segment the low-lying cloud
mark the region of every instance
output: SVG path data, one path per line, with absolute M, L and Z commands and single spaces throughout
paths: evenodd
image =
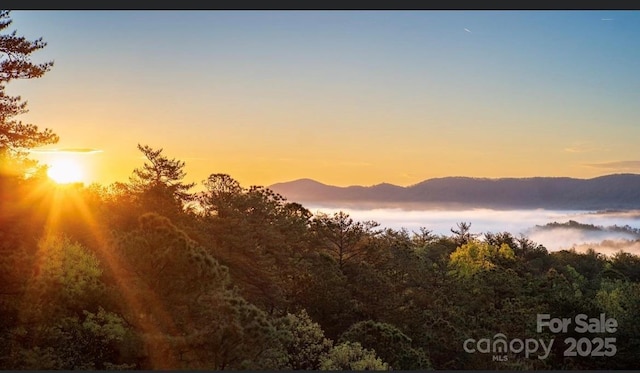
M 586 166 L 598 168 L 610 169 L 619 170 L 640 170 L 640 161 L 634 160 L 628 161 L 616 161 L 612 162 L 596 163 L 586 164 Z
M 591 145 L 590 143 L 578 143 L 568 147 L 564 148 L 564 151 L 570 153 L 583 153 L 592 152 L 600 150 L 603 150 L 602 147 L 598 146 Z
M 618 252 L 622 251 L 630 253 L 636 255 L 640 255 L 640 240 L 606 240 L 596 244 L 588 244 L 574 245 L 572 248 L 579 252 L 585 252 L 589 249 L 593 249 L 597 252 L 610 256 Z
M 373 209 L 332 208 L 326 207 L 310 206 L 310 212 L 323 212 L 331 214 L 341 210 L 347 212 L 356 221 L 372 220 L 381 224 L 381 228 L 406 229 L 410 232 L 418 232 L 421 226 L 439 235 L 451 235 L 451 229 L 461 222 L 471 222 L 471 233 L 480 234 L 490 232 L 494 233 L 507 231 L 516 236 L 523 234 L 535 242 L 543 245 L 550 251 L 574 248 L 585 251 L 589 246 L 602 253 L 612 253 L 621 249 L 625 251 L 640 249 L 640 244 L 635 242 L 639 237 L 629 232 L 605 230 L 590 230 L 566 228 L 539 228 L 552 222 L 565 223 L 571 220 L 584 224 L 591 224 L 604 227 L 615 226 L 629 226 L 633 228 L 640 228 L 640 211 L 610 211 L 606 212 L 562 211 L 537 209 L 525 210 L 499 210 L 483 209 L 461 210 L 429 210 Z
M 52 154 L 57 153 L 80 153 L 89 154 L 103 152 L 103 150 L 91 148 L 61 148 L 59 149 L 40 149 L 42 150 L 34 149 L 30 150 L 31 153 Z
M 639 236 L 625 232 L 618 232 L 606 230 L 602 231 L 587 231 L 578 229 L 562 228 L 533 228 L 523 233 L 528 237 L 535 242 L 543 244 L 548 250 L 552 251 L 575 248 L 585 252 L 589 247 L 600 252 L 597 248 L 612 248 L 614 242 L 618 243 L 629 242 L 637 240 Z M 602 242 L 608 242 L 608 244 L 603 246 Z M 624 245 L 618 245 L 618 247 L 624 247 Z

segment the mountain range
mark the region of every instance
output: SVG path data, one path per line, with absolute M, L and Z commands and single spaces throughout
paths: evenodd
M 269 188 L 290 200 L 304 204 L 341 207 L 382 208 L 396 207 L 407 208 L 491 208 L 496 209 L 529 208 L 587 210 L 624 209 L 640 209 L 640 174 L 613 174 L 589 179 L 581 179 L 565 177 L 492 178 L 449 177 L 428 179 L 419 183 L 406 187 L 385 183 L 369 186 L 356 186 L 342 187 L 327 185 L 311 179 L 302 179 L 271 185 Z

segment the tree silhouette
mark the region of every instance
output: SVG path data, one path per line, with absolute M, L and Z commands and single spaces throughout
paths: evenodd
M 25 124 L 13 118 L 27 112 L 27 102 L 22 100 L 21 96 L 9 96 L 5 91 L 7 83 L 16 79 L 30 79 L 42 77 L 53 65 L 52 61 L 37 64 L 31 61 L 30 55 L 34 52 L 43 48 L 47 45 L 41 38 L 31 41 L 22 36 L 17 36 L 16 31 L 0 35 L 0 158 L 5 158 L 10 155 L 17 156 L 24 156 L 23 149 L 57 142 L 59 138 L 50 129 L 40 130 L 34 124 Z M 0 11 L 0 32 L 6 30 L 12 23 L 9 10 Z
M 133 174 L 130 180 L 133 191 L 139 193 L 142 198 L 142 203 L 146 207 L 169 215 L 174 212 L 180 211 L 184 205 L 193 199 L 193 196 L 188 192 L 196 183 L 183 183 L 182 180 L 186 175 L 184 170 L 185 162 L 174 159 L 170 159 L 162 154 L 163 148 L 155 150 L 147 145 L 142 145 L 138 144 L 138 148 L 144 155 L 148 161 L 140 168 L 134 169 Z
M 226 174 L 216 173 L 218 174 L 211 174 L 203 183 L 207 191 L 203 193 L 198 198 L 200 203 L 203 207 L 207 215 L 215 215 L 223 218 L 229 216 L 233 208 L 234 202 L 238 200 L 243 190 L 238 182 L 230 176 Z
M 345 263 L 365 253 L 364 247 L 369 239 L 376 234 L 374 229 L 380 225 L 375 221 L 359 222 L 355 222 L 346 212 L 340 211 L 331 216 L 323 213 L 317 214 L 312 221 L 312 226 L 317 235 L 319 241 L 320 247 L 334 255 L 341 270 Z
M 458 229 L 451 228 L 451 232 L 455 234 L 453 238 L 457 245 L 460 246 L 469 243 L 473 239 L 479 235 L 470 233 L 471 222 L 461 222 L 457 224 Z

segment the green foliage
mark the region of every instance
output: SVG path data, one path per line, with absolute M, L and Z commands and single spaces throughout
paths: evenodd
M 613 317 L 617 320 L 621 320 L 628 317 L 630 312 L 635 312 L 633 305 L 634 300 L 632 287 L 629 282 L 617 280 L 606 280 L 601 283 L 601 286 L 596 295 L 595 301 L 598 306 L 605 311 L 607 315 Z
M 39 328 L 39 345 L 28 348 L 17 348 L 14 365 L 22 369 L 82 369 L 86 370 L 118 368 L 134 368 L 136 364 L 114 363 L 120 356 L 119 345 L 126 339 L 131 337 L 131 331 L 120 316 L 100 308 L 97 314 L 84 310 L 84 319 L 74 316 L 61 318 L 53 325 Z M 24 338 L 26 333 L 18 333 L 19 338 Z
M 97 258 L 85 248 L 76 243 L 72 243 L 69 239 L 56 236 L 51 236 L 40 241 L 33 275 L 26 286 L 25 302 L 31 306 L 25 310 L 23 317 L 39 319 L 70 314 L 81 315 L 84 309 L 96 310 L 106 290 L 101 278 L 103 270 Z
M 56 347 L 56 355 L 59 364 L 53 369 L 104 369 L 110 366 L 118 366 L 133 368 L 133 364 L 114 364 L 114 360 L 118 358 L 118 346 L 129 334 L 128 327 L 120 316 L 100 308 L 97 313 L 84 311 L 84 320 L 76 316 L 61 319 L 58 324 L 49 330 L 49 344 Z
M 481 271 L 489 270 L 496 267 L 497 263 L 512 261 L 516 258 L 513 251 L 507 244 L 503 243 L 498 247 L 482 241 L 473 240 L 457 248 L 451 255 L 450 262 L 459 275 L 465 277 L 469 277 Z
M 294 282 L 299 272 L 294 268 L 308 249 L 308 227 L 311 213 L 299 204 L 287 202 L 283 197 L 266 188 L 258 187 L 242 188 L 237 181 L 224 174 L 212 174 L 205 183 L 207 190 L 197 197 L 203 207 L 202 221 L 204 237 L 203 241 L 207 243 L 207 249 L 229 268 L 236 284 L 246 299 L 271 313 L 287 309 L 296 293 L 298 285 Z
M 286 369 L 299 370 L 319 370 L 322 359 L 328 354 L 331 349 L 333 344 L 331 340 L 325 338 L 324 333 L 319 324 L 313 322 L 304 309 L 296 314 L 288 314 L 279 321 L 279 328 L 284 332 L 282 337 L 287 355 Z
M 182 351 L 182 360 L 189 363 L 181 366 L 199 369 L 279 369 L 284 365 L 286 360 L 284 348 L 281 342 L 281 335 L 272 321 L 265 312 L 233 292 L 227 292 L 223 298 L 213 302 L 206 302 L 202 303 L 203 308 L 199 311 L 201 323 Z M 197 356 L 197 360 L 185 360 L 189 354 L 193 356 Z
M 475 239 L 479 235 L 470 233 L 471 223 L 469 222 L 461 222 L 457 224 L 457 229 L 452 228 L 451 231 L 454 235 L 451 239 L 459 246 L 464 245 Z
M 616 335 L 616 339 L 618 351 L 614 362 L 608 362 L 608 368 L 624 369 L 631 367 L 637 362 L 637 354 L 640 349 L 640 341 L 637 336 L 640 335 L 640 315 L 637 313 L 640 308 L 640 283 L 623 280 L 603 280 L 595 298 L 595 302 L 601 311 L 605 313 L 607 317 L 612 317 L 618 322 L 618 327 Z
M 369 241 L 376 233 L 374 229 L 380 225 L 376 222 L 372 221 L 362 222 L 354 222 L 347 213 L 340 211 L 330 216 L 321 212 L 315 216 L 312 222 L 312 229 L 315 234 L 319 248 L 323 249 L 332 254 L 336 259 L 341 269 L 346 263 L 359 259 L 366 254 L 366 246 Z
M 148 285 L 161 291 L 163 295 L 180 299 L 194 292 L 202 292 L 208 289 L 221 289 L 229 284 L 228 269 L 222 266 L 198 244 L 177 227 L 167 218 L 154 213 L 148 213 L 140 216 L 138 229 L 121 237 L 119 247 L 123 256 Z
M 243 190 L 240 183 L 226 174 L 211 174 L 203 183 L 207 191 L 198 197 L 200 203 L 203 207 L 207 215 L 213 215 L 225 218 L 232 214 L 237 210 L 236 203 L 237 199 L 241 196 Z
M 307 256 L 301 261 L 296 280 L 297 291 L 293 300 L 298 307 L 306 309 L 310 316 L 320 324 L 327 335 L 332 339 L 337 338 L 354 320 L 354 310 L 352 298 L 347 278 L 339 268 L 334 258 L 325 253 L 314 253 Z
M 130 178 L 130 187 L 137 196 L 142 209 L 148 211 L 154 211 L 174 217 L 179 217 L 182 210 L 193 197 L 188 191 L 195 186 L 195 183 L 186 183 L 182 181 L 186 175 L 184 170 L 185 162 L 174 159 L 170 159 L 162 154 L 163 149 L 154 149 L 148 146 L 138 144 L 138 149 L 147 160 L 142 167 L 133 170 L 133 174 Z
M 245 300 L 231 288 L 228 269 L 217 262 L 206 250 L 171 223 L 169 219 L 152 213 L 140 216 L 138 229 L 121 237 L 118 242 L 118 253 L 125 259 L 128 272 L 127 285 L 138 300 L 138 307 L 128 310 L 143 335 L 150 353 L 148 364 L 153 368 L 171 368 L 220 369 L 278 365 L 277 335 L 274 327 L 264 312 Z
M 101 305 L 106 295 L 106 288 L 102 280 L 102 269 L 97 258 L 83 247 L 64 238 L 52 236 L 40 241 L 34 271 L 27 281 L 22 306 L 18 314 L 18 324 L 10 331 L 8 340 L 11 350 L 8 367 L 22 369 L 104 369 L 108 364 L 129 367 L 135 366 L 125 362 L 119 346 L 126 340 L 134 338 L 127 324 L 118 314 L 106 311 Z
M 623 275 L 630 280 L 636 282 L 640 282 L 640 257 L 636 255 L 626 252 L 620 251 L 612 256 L 611 261 L 611 269 L 617 271 Z
M 332 348 L 329 353 L 322 361 L 320 370 L 389 370 L 389 365 L 376 356 L 375 351 L 365 349 L 358 343 L 344 342 Z
M 353 325 L 342 334 L 339 342 L 359 342 L 364 348 L 374 350 L 382 360 L 389 363 L 390 367 L 396 370 L 406 370 L 427 369 L 431 368 L 430 362 L 424 351 L 412 347 L 412 339 L 391 324 L 375 322 L 371 320 L 359 322 Z

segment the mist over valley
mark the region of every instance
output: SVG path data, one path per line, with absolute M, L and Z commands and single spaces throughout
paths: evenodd
M 531 178 L 504 178 L 500 179 L 453 177 L 431 179 L 406 187 L 383 183 L 369 187 L 363 186 L 335 187 L 307 179 L 275 184 L 270 187 L 290 200 L 300 202 L 314 212 L 334 213 L 341 210 L 349 213 L 353 219 L 363 221 L 372 220 L 380 223 L 382 228 L 403 229 L 417 232 L 422 226 L 438 235 L 448 235 L 458 222 L 471 222 L 471 232 L 476 234 L 506 232 L 516 235 L 523 235 L 553 251 L 575 248 L 578 252 L 591 248 L 605 254 L 612 254 L 620 250 L 635 253 L 640 249 L 640 174 L 615 174 L 589 179 L 539 177 Z

